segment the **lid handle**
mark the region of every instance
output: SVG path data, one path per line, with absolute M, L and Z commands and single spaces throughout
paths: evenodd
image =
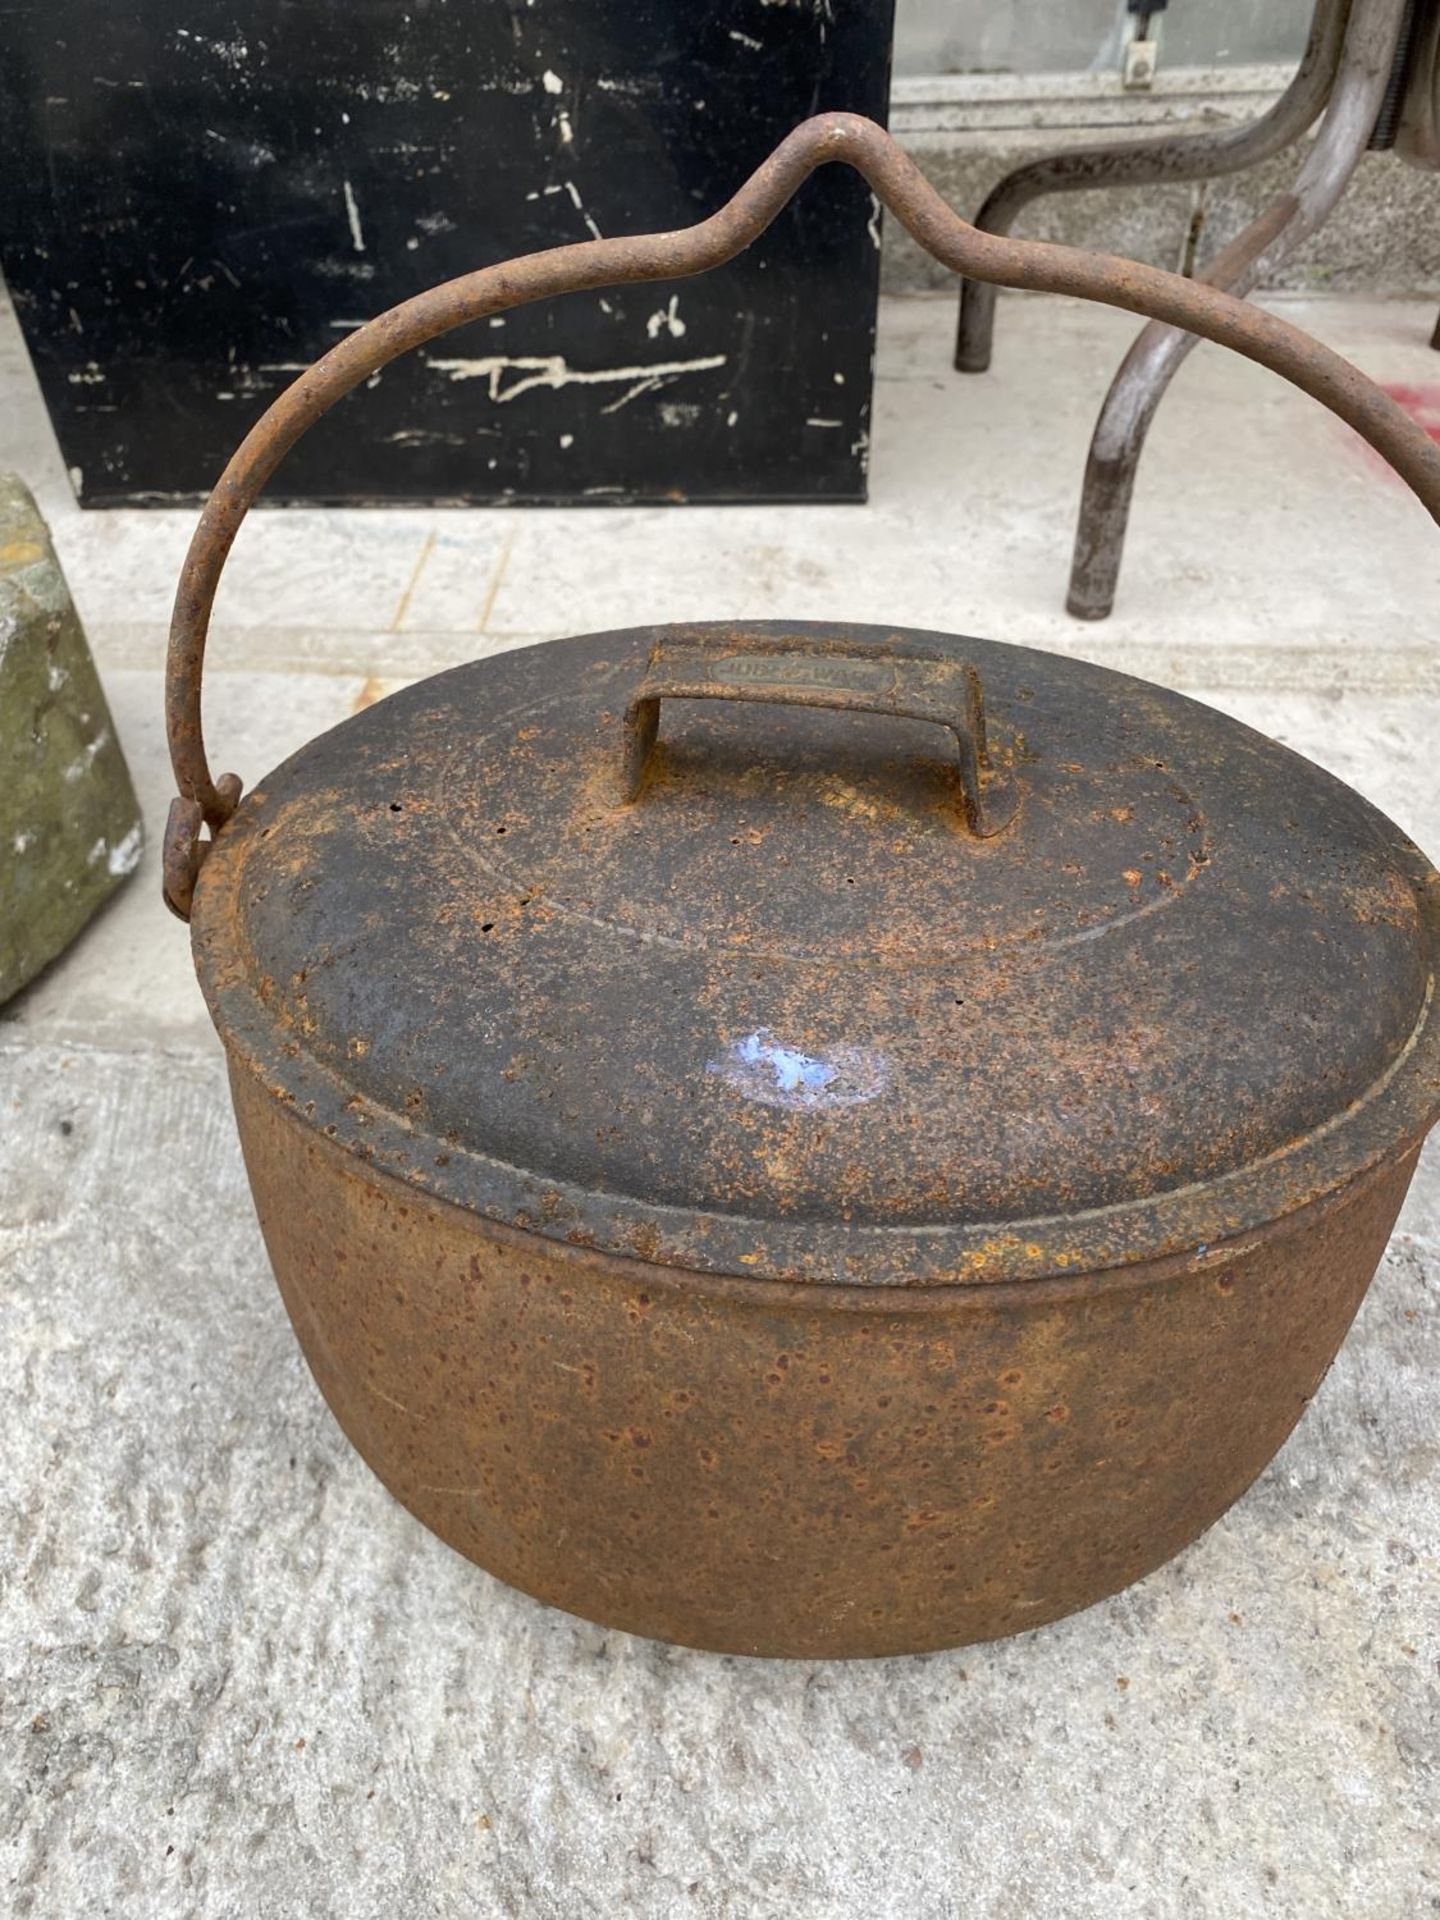
M 166 674 L 167 733 L 178 790 L 166 839 L 165 898 L 175 912 L 188 919 L 195 880 L 208 845 L 201 830 L 220 831 L 239 805 L 241 782 L 232 774 L 213 775 L 203 739 L 201 706 L 204 654 L 211 612 L 226 559 L 248 509 L 291 447 L 336 402 L 396 357 L 458 326 L 547 296 L 699 274 L 734 257 L 763 232 L 811 172 L 830 161 L 851 165 L 923 249 L 954 271 L 985 283 L 1089 298 L 1174 325 L 1227 345 L 1288 379 L 1338 414 L 1384 456 L 1440 522 L 1440 450 L 1389 396 L 1345 360 L 1278 316 L 1208 285 L 1133 261 L 979 231 L 957 217 L 883 128 L 856 115 L 829 112 L 805 121 L 788 136 L 724 207 L 691 227 L 655 234 L 592 239 L 487 267 L 419 293 L 346 336 L 284 391 L 246 435 L 206 502 L 182 570 L 172 618 Z
M 644 676 L 630 702 L 624 718 L 623 782 L 626 801 L 638 799 L 657 734 L 662 698 L 721 699 L 880 714 L 935 723 L 953 734 L 958 760 L 960 815 L 966 829 L 978 838 L 990 838 L 1012 822 L 1019 804 L 1018 788 L 1008 773 L 994 763 L 988 745 L 983 690 L 977 669 L 970 663 L 897 645 L 845 643 L 809 636 L 783 637 L 737 634 L 714 642 L 659 642 L 651 651 Z

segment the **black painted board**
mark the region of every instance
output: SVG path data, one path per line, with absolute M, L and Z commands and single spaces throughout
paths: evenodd
M 885 116 L 893 0 L 399 0 L 6 0 L 0 19 L 0 256 L 71 476 L 85 504 L 169 503 L 203 495 L 247 428 L 299 370 L 360 322 L 433 283 L 516 254 L 587 237 L 686 225 L 717 207 L 797 120 L 827 107 Z M 858 175 L 827 166 L 746 256 L 700 279 L 570 297 L 465 328 L 386 370 L 311 433 L 280 468 L 268 497 L 325 501 L 839 500 L 864 498 L 878 264 L 879 212 Z

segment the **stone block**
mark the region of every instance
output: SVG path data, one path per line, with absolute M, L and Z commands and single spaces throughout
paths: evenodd
M 140 861 L 143 831 L 138 805 L 84 633 L 45 525 L 29 491 L 16 476 L 0 474 L 0 1001 L 7 1000 L 67 946 Z

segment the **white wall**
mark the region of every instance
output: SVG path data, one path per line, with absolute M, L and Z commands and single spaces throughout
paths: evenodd
M 904 76 L 978 72 L 1049 72 L 1117 66 L 1125 12 L 1124 0 L 897 0 L 895 73 Z M 1163 65 L 1210 67 L 1298 60 L 1303 45 L 1314 0 L 1171 0 L 1161 24 Z

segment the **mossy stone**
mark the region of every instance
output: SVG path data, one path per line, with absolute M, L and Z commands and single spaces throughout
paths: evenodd
M 12 996 L 72 941 L 98 908 L 139 864 L 143 833 L 137 801 L 90 651 L 45 524 L 29 491 L 15 475 L 0 474 L 0 1002 Z

